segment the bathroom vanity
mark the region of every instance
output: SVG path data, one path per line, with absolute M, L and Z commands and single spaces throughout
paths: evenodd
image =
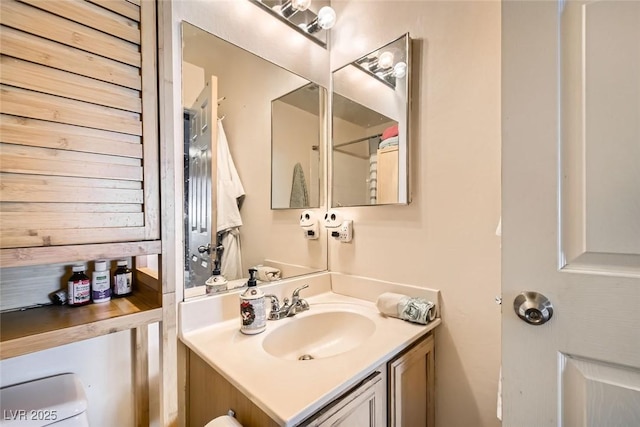
M 238 331 L 237 294 L 233 293 L 182 303 L 180 309 L 181 338 L 188 348 L 187 425 L 200 426 L 232 409 L 243 426 L 324 426 L 328 425 L 369 426 L 433 425 L 434 373 L 434 330 L 440 323 L 439 317 L 428 325 L 419 325 L 381 315 L 373 302 L 380 293 L 388 291 L 398 292 L 438 301 L 438 291 L 332 273 L 322 273 L 301 279 L 292 279 L 262 286 L 265 292 L 285 296 L 302 284 L 310 284 L 301 294 L 310 304 L 310 309 L 293 317 L 268 322 L 266 332 L 253 336 L 245 336 Z

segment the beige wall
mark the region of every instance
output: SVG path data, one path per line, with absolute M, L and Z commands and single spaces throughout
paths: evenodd
M 412 184 L 413 202 L 408 206 L 342 208 L 343 216 L 354 220 L 354 240 L 350 245 L 331 240 L 329 265 L 331 270 L 441 289 L 443 325 L 436 334 L 436 424 L 440 427 L 496 426 L 496 396 L 500 357 L 500 307 L 494 303 L 494 297 L 500 294 L 500 247 L 495 232 L 500 213 L 500 3 L 485 1 L 401 1 L 395 2 L 333 1 L 339 20 L 332 31 L 331 68 L 335 69 L 409 31 L 416 42 L 412 154 Z
M 289 208 L 293 179 L 293 171 L 296 163 L 300 163 L 303 169 L 306 186 L 308 193 L 310 206 L 318 206 L 320 184 L 318 180 L 317 170 L 319 161 L 318 152 L 312 150 L 312 146 L 319 146 L 319 116 L 313 114 L 279 100 L 272 103 L 272 167 L 271 190 L 272 196 L 271 203 L 274 208 Z M 312 173 L 312 168 L 316 168 L 316 174 Z M 312 165 L 312 160 L 317 164 Z

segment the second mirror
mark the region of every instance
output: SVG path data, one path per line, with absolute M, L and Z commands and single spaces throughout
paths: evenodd
M 410 68 L 411 70 L 410 37 L 406 34 L 392 42 L 348 64 L 332 73 L 333 84 L 332 105 L 332 207 L 409 203 L 408 170 Z

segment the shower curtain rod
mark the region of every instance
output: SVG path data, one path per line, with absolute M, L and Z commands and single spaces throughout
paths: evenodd
M 361 138 L 351 141 L 343 143 L 336 145 L 333 146 L 334 149 L 337 148 L 367 140 L 377 137 L 379 138 L 382 136 L 381 132 L 380 134 L 369 136 Z

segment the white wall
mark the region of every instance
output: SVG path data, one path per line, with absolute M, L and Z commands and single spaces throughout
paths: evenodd
M 498 1 L 387 1 L 381 2 L 333 1 L 339 20 L 332 31 L 331 68 L 335 69 L 387 43 L 408 31 L 417 42 L 414 50 L 415 74 L 411 179 L 413 202 L 408 206 L 341 208 L 345 217 L 354 219 L 354 240 L 350 245 L 331 240 L 329 249 L 331 270 L 441 289 L 443 325 L 436 331 L 436 423 L 438 427 L 496 426 L 496 396 L 500 359 L 500 307 L 494 303 L 494 297 L 500 294 L 500 250 L 495 231 L 500 213 L 500 82 L 501 7 Z

